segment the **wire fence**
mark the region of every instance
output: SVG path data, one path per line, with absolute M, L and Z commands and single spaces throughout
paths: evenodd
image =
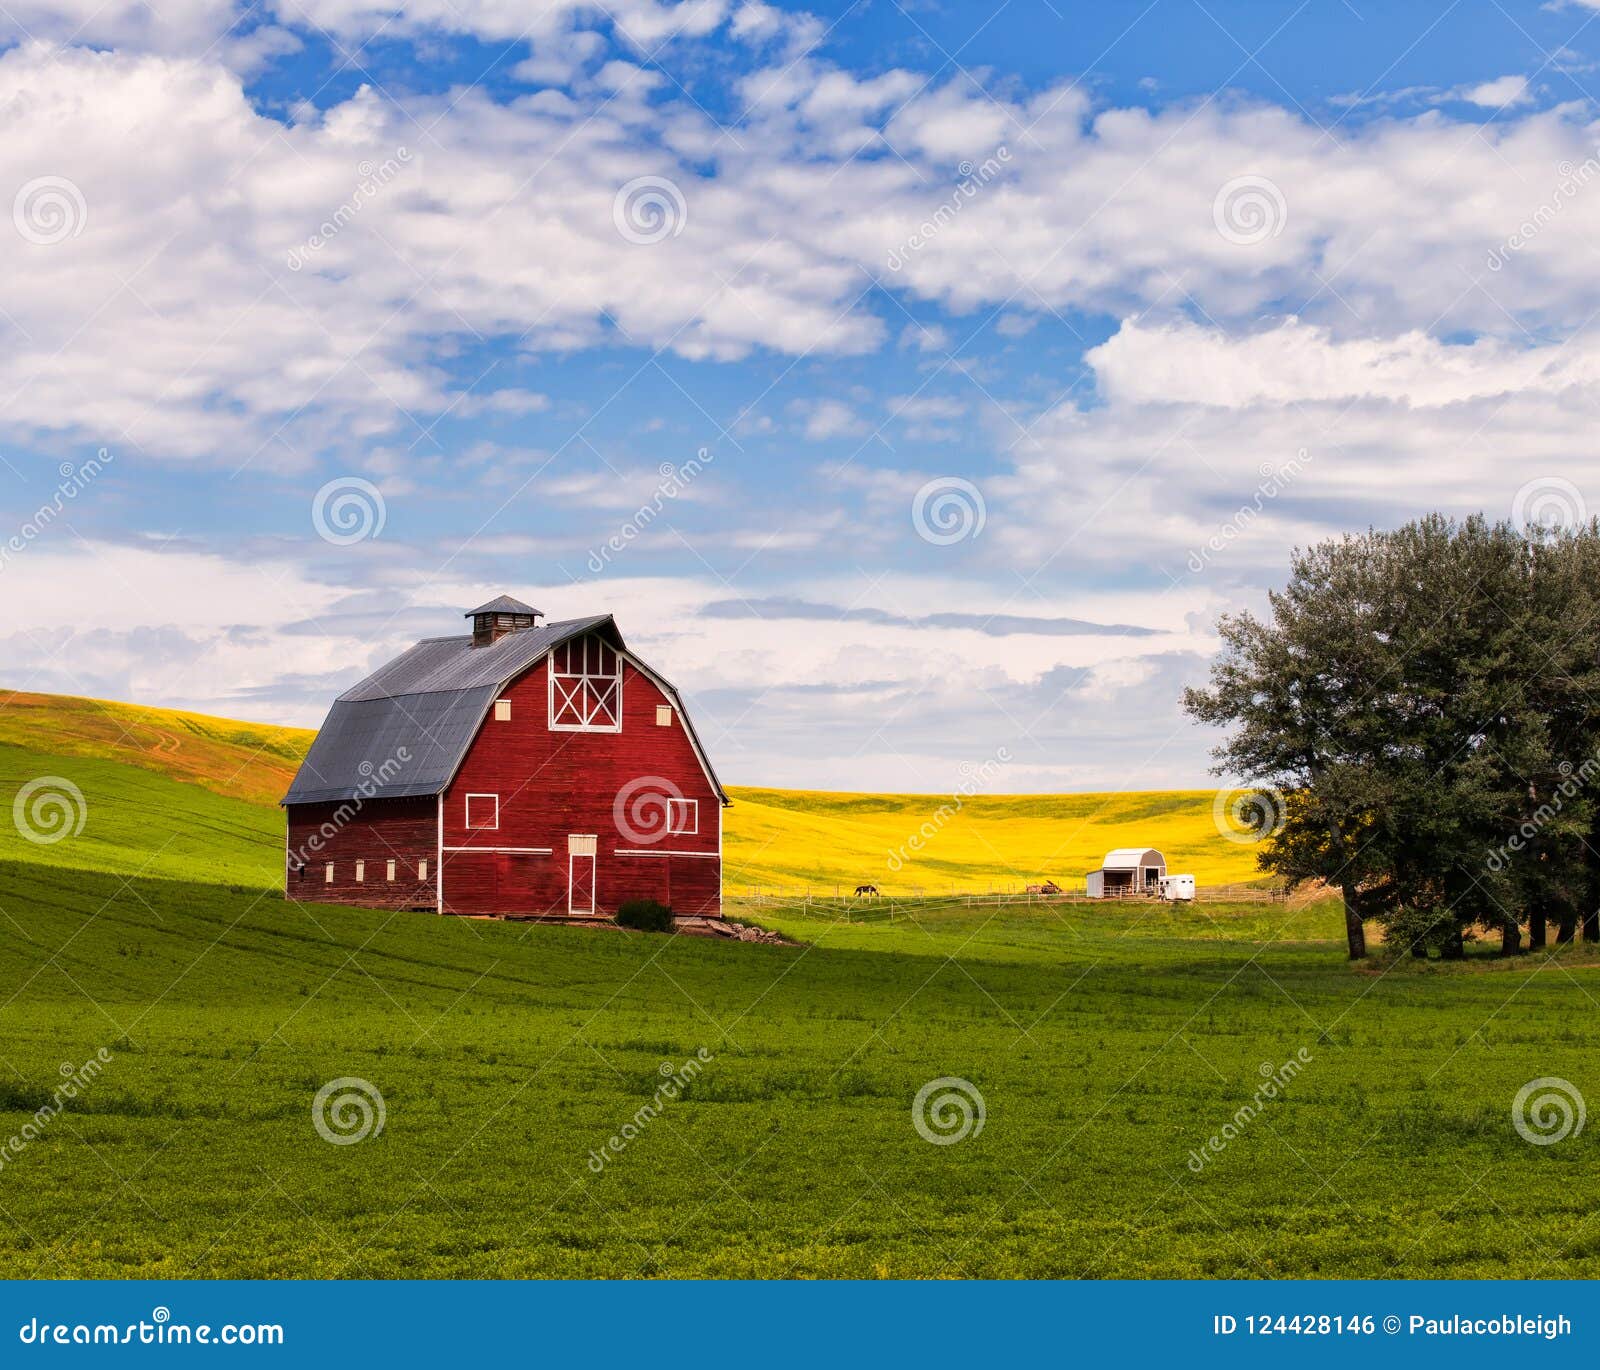
M 997 907 L 1011 905 L 1057 905 L 1065 903 L 1139 902 L 1185 904 L 1184 900 L 1163 901 L 1155 890 L 1115 890 L 1099 896 L 1089 896 L 1082 884 L 1050 894 L 1022 887 L 998 890 L 977 891 L 927 886 L 913 886 L 881 891 L 872 886 L 860 891 L 842 886 L 792 886 L 770 885 L 727 887 L 724 897 L 757 905 L 780 904 L 809 910 L 814 906 L 835 915 L 858 912 L 868 918 L 893 917 L 896 905 L 936 903 L 969 907 Z M 1193 903 L 1285 903 L 1287 892 L 1278 888 L 1234 884 L 1196 887 Z

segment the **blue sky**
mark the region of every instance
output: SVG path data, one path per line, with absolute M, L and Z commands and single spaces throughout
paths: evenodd
M 883 0 L 803 7 L 730 0 L 504 3 L 499 0 L 28 1 L 0 12 L 0 190 L 13 211 L 0 267 L 0 624 L 9 684 L 315 725 L 333 694 L 418 636 L 455 631 L 463 608 L 506 590 L 559 617 L 610 610 L 639 652 L 681 683 L 730 782 L 949 793 L 974 766 L 1006 753 L 1000 788 L 1019 791 L 1207 785 L 1208 739 L 1177 708 L 1182 685 L 1204 678 L 1219 613 L 1260 607 L 1296 544 L 1429 511 L 1570 520 L 1591 513 L 1600 280 L 1591 263 L 1600 213 L 1600 9 L 1591 4 L 1180 3 L 976 6 Z

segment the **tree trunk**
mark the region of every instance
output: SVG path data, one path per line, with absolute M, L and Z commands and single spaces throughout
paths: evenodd
M 1547 943 L 1547 920 L 1545 908 L 1540 904 L 1529 911 L 1529 950 L 1543 949 Z
M 1556 942 L 1559 946 L 1569 943 L 1573 940 L 1576 928 L 1576 915 L 1571 909 L 1564 909 L 1559 918 Z
M 1367 953 L 1363 921 L 1359 911 L 1359 895 L 1354 885 L 1347 884 L 1342 887 L 1348 954 L 1350 960 L 1364 959 Z
M 1441 944 L 1441 960 L 1447 960 L 1464 959 L 1465 955 L 1463 935 L 1461 929 L 1455 928 L 1447 935 Z
M 1513 956 L 1521 953 L 1521 932 L 1517 924 L 1509 919 L 1502 924 L 1502 939 L 1501 956 Z

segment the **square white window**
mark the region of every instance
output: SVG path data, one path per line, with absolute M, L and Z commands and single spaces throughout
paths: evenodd
M 428 875 L 428 862 L 425 858 L 419 861 L 418 880 L 426 880 Z
M 358 884 L 364 882 L 364 873 L 365 863 L 361 859 L 355 862 L 355 880 Z
M 325 864 L 325 875 L 324 877 L 325 883 L 332 883 L 334 880 L 334 864 L 330 862 Z
M 672 725 L 673 719 L 673 708 L 668 705 L 657 705 L 656 710 L 656 726 L 668 727 Z
M 386 862 L 386 880 L 389 882 L 394 882 L 396 878 L 396 861 L 391 859 Z
M 694 835 L 698 833 L 698 800 L 673 798 L 667 800 L 667 813 L 668 833 L 678 835 Z
M 497 829 L 499 825 L 498 820 L 498 794 L 467 794 L 465 801 L 465 826 L 469 829 Z
M 494 707 L 494 715 L 495 721 L 509 721 L 511 717 L 511 701 L 507 699 L 496 699 Z

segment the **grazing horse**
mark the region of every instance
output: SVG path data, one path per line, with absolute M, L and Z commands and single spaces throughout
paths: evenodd
M 870 884 L 863 884 L 856 887 L 854 893 L 855 897 L 879 897 L 879 892 L 875 886 Z
M 1060 894 L 1062 889 L 1050 879 L 1041 884 L 1028 885 L 1024 892 L 1029 895 L 1042 895 L 1046 896 Z

